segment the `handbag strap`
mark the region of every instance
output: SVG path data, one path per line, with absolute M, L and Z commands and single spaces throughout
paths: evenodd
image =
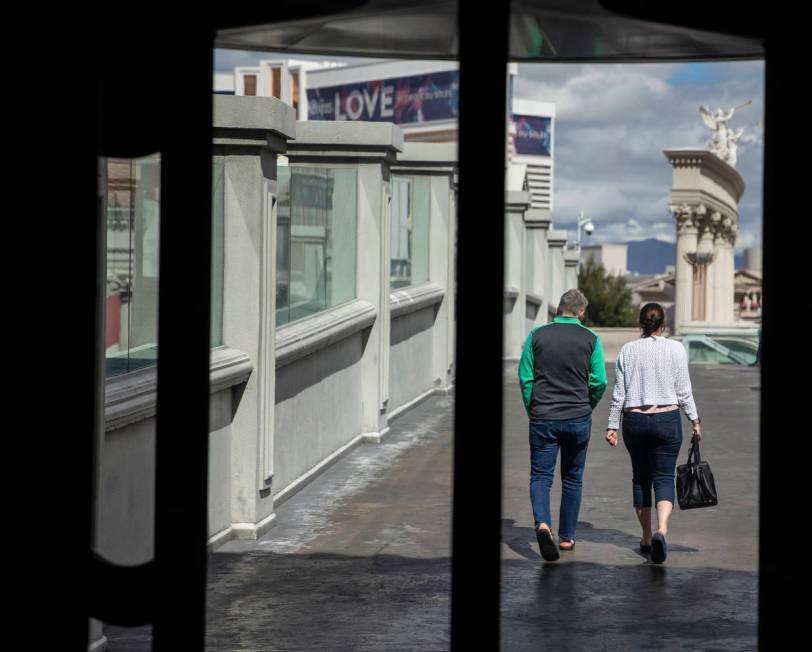
M 693 463 L 697 465 L 701 464 L 701 458 L 699 448 L 698 440 L 694 437 L 689 454 L 688 463 L 691 464 L 693 459 Z

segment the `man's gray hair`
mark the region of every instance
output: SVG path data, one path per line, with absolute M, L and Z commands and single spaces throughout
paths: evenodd
M 559 304 L 559 310 L 576 316 L 581 310 L 585 310 L 588 304 L 588 301 L 584 294 L 577 289 L 571 289 L 562 294 Z

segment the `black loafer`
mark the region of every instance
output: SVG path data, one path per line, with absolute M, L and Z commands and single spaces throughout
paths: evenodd
M 558 560 L 560 556 L 557 547 L 554 542 L 550 531 L 545 529 L 538 529 L 536 533 L 537 540 L 542 558 L 546 561 L 553 561 Z
M 665 538 L 661 533 L 658 532 L 653 535 L 652 540 L 651 561 L 658 564 L 662 563 L 665 561 L 667 554 L 667 546 Z
M 652 546 L 649 544 L 645 544 L 641 541 L 639 545 L 639 549 L 640 553 L 646 555 L 650 554 L 652 550 Z

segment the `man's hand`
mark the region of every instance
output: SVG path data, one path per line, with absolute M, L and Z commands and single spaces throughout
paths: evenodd
M 608 429 L 606 433 L 606 441 L 612 446 L 617 446 L 618 444 L 617 431 L 612 429 Z

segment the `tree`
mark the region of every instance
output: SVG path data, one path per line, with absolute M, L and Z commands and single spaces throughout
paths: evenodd
M 620 276 L 608 275 L 602 264 L 598 264 L 591 258 L 581 265 L 578 276 L 578 288 L 587 298 L 588 304 L 584 321 L 586 325 L 600 327 L 634 327 L 637 323 L 637 310 L 630 292 L 626 287 L 624 278 Z

